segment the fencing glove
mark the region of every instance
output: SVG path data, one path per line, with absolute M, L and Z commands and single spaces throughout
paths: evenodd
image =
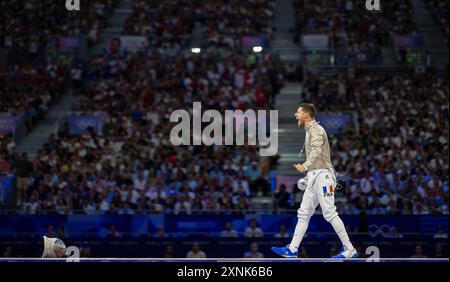
M 297 186 L 299 190 L 303 191 L 305 190 L 307 186 L 308 178 L 306 177 L 299 179 L 297 183 Z

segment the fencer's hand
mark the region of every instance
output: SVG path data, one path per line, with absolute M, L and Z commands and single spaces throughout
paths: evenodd
M 307 179 L 305 178 L 301 178 L 303 179 L 299 179 L 297 183 L 297 186 L 300 191 L 304 191 L 306 189 L 307 185 Z
M 295 164 L 293 165 L 295 169 L 302 173 L 304 173 L 306 170 L 303 164 Z

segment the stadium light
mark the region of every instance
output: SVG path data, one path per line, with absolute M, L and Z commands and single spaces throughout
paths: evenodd
M 260 46 L 254 46 L 253 48 L 253 52 L 258 53 L 262 51 L 264 49 Z
M 201 48 L 195 47 L 193 48 L 191 48 L 191 52 L 197 54 L 201 52 Z

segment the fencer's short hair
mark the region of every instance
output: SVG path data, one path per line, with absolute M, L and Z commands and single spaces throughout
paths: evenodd
M 315 118 L 316 114 L 316 110 L 314 104 L 310 103 L 301 103 L 299 107 L 303 109 L 311 118 Z

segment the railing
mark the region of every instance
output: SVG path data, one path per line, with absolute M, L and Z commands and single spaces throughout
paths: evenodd
M 59 118 L 56 122 L 54 128 L 54 135 L 56 138 L 60 138 L 60 134 L 61 130 L 64 126 L 64 125 L 67 121 L 68 114 L 67 113 L 62 116 L 64 117 Z
M 222 261 L 227 258 L 242 258 L 244 254 L 248 252 L 251 245 L 255 243 L 259 251 L 267 258 L 276 258 L 276 254 L 271 251 L 272 246 L 284 246 L 290 238 L 277 238 L 273 237 L 251 238 L 242 237 L 234 238 L 226 238 L 191 236 L 187 237 L 152 237 L 143 235 L 139 237 L 118 237 L 110 236 L 99 238 L 77 237 L 67 237 L 61 233 L 61 237 L 66 246 L 74 246 L 80 250 L 80 257 L 90 257 L 99 258 L 103 261 L 113 258 L 120 261 L 120 258 L 142 258 L 161 258 L 169 256 L 175 258 L 185 258 L 196 242 L 209 258 L 218 258 Z M 421 247 L 425 256 L 432 257 L 448 257 L 448 240 L 418 237 L 408 238 L 373 238 L 366 236 L 357 236 L 350 234 L 352 242 L 362 258 L 374 253 L 366 251 L 375 249 L 382 259 L 393 258 L 407 258 L 414 254 L 417 246 Z M 309 231 L 301 245 L 301 257 L 320 258 L 329 257 L 330 253 L 337 254 L 341 243 L 335 234 L 325 237 L 313 237 Z M 1 238 L 0 243 L 0 251 L 8 249 L 14 257 L 37 258 L 41 257 L 44 248 L 41 236 L 30 238 Z M 436 247 L 440 245 L 440 253 L 436 252 Z
M 236 232 L 236 236 L 231 237 L 223 236 L 221 231 L 216 232 L 164 232 L 158 237 L 158 232 L 149 232 L 144 235 L 137 235 L 131 232 L 120 232 L 120 235 L 115 238 L 134 238 L 138 237 L 163 238 L 183 238 L 195 236 L 195 237 L 214 238 L 229 238 L 234 239 L 251 238 L 250 236 L 246 236 L 244 232 Z M 358 236 L 374 238 L 434 238 L 435 233 L 404 232 L 392 234 L 393 233 L 383 233 L 374 231 L 372 232 L 354 232 L 348 231 L 349 236 Z M 0 238 L 25 238 L 42 237 L 43 234 L 38 232 L 14 232 L 13 234 L 10 232 L 0 232 Z M 85 238 L 110 237 L 107 235 L 99 235 L 99 232 L 80 232 L 74 231 L 69 234 L 70 236 L 64 233 L 64 237 L 77 238 Z M 337 233 L 333 232 L 307 232 L 307 238 L 320 238 L 335 237 Z M 286 238 L 291 235 L 289 232 L 282 236 L 281 237 L 279 232 L 264 232 L 262 238 Z M 45 232 L 46 236 L 53 237 L 58 237 L 57 231 L 49 234 Z
M 19 122 L 15 127 L 13 131 L 13 139 L 15 144 L 20 144 L 28 133 L 27 123 L 25 118 Z
M 93 215 L 129 216 L 134 215 L 291 215 L 298 210 L 298 206 L 290 208 L 280 208 L 276 207 L 240 209 L 223 209 L 219 210 L 203 209 L 195 209 L 187 211 L 176 211 L 173 209 L 164 208 L 162 211 L 148 210 L 143 211 L 138 209 L 129 209 L 129 211 L 101 211 L 69 210 L 66 208 L 54 208 L 54 209 L 31 213 L 31 212 L 22 208 L 16 209 L 6 209 L 0 210 L 0 215 L 59 215 L 84 215 L 88 216 Z M 392 213 L 386 214 L 379 214 L 382 216 L 389 216 L 401 214 L 408 215 L 419 215 L 412 213 L 403 213 L 403 210 L 397 209 L 399 210 L 392 210 Z M 436 210 L 430 210 L 428 215 L 449 215 L 449 210 L 438 212 L 436 207 Z M 356 214 L 341 213 L 341 215 L 347 215 L 352 216 Z M 321 215 L 319 210 L 314 213 L 317 215 Z

